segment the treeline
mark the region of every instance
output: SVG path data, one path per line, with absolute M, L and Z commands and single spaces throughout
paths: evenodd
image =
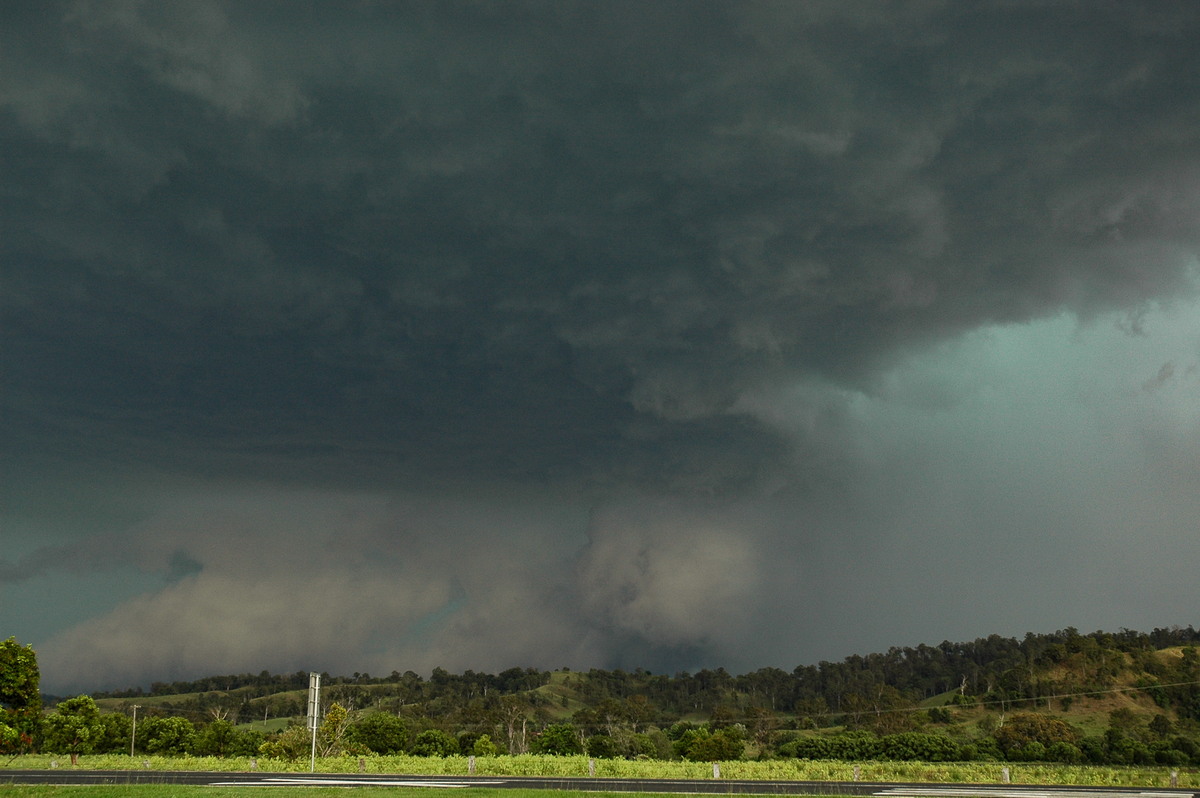
M 994 635 L 969 642 L 906 647 L 786 670 L 770 667 L 735 676 L 721 668 L 671 674 L 595 669 L 568 676 L 572 701 L 590 706 L 640 695 L 653 707 L 657 717 L 678 718 L 728 707 L 762 707 L 773 712 L 797 715 L 821 726 L 844 722 L 885 705 L 913 703 L 954 690 L 1001 709 L 1028 707 L 1055 700 L 1069 705 L 1076 697 L 1110 691 L 1123 675 L 1135 673 L 1139 683 L 1162 708 L 1171 708 L 1181 716 L 1200 720 L 1200 688 L 1185 683 L 1196 678 L 1184 667 L 1164 662 L 1155 651 L 1200 643 L 1200 633 L 1189 625 L 1144 633 L 1127 630 L 1081 634 L 1073 628 L 1016 639 Z M 361 672 L 348 677 L 322 676 L 329 699 L 356 711 L 373 706 L 409 707 L 435 717 L 451 715 L 477 700 L 527 693 L 549 683 L 552 672 L 516 667 L 495 675 L 468 671 L 456 675 L 437 667 L 428 680 L 411 671 L 376 678 Z M 154 683 L 147 693 L 139 689 L 94 693 L 95 699 L 200 694 L 172 704 L 176 709 L 208 712 L 218 705 L 228 711 L 242 710 L 246 717 L 265 714 L 276 717 L 298 714 L 304 697 L 285 695 L 307 689 L 308 673 L 274 675 L 264 671 L 257 675 L 241 674 L 170 683 Z
M 640 670 L 543 671 L 515 668 L 496 674 L 434 670 L 428 679 L 409 671 L 376 678 L 364 673 L 323 678 L 320 746 L 327 755 L 403 753 L 430 756 L 503 753 L 576 754 L 605 757 L 717 760 L 745 758 L 978 760 L 1200 765 L 1200 635 L 1191 627 L 1082 634 L 1073 629 L 1015 639 L 995 635 L 970 642 L 903 648 L 785 671 L 769 667 L 736 676 L 719 669 L 669 675 Z M 6 745 L 50 751 L 134 751 L 297 758 L 310 752 L 311 736 L 302 719 L 309 674 L 276 675 L 261 673 L 152 685 L 150 693 L 134 690 L 95 695 L 117 711 L 103 714 L 90 695 L 61 702 L 50 715 L 33 717 L 29 690 L 6 699 L 15 732 Z M 270 734 L 250 728 L 247 721 L 291 717 L 290 726 Z M 131 710 L 142 699 L 136 731 Z M 71 739 L 64 730 L 91 729 Z M 27 651 L 11 644 L 12 657 Z M 13 707 L 27 700 L 22 716 Z
M 639 731 L 632 712 L 609 706 L 596 726 L 597 715 L 579 724 L 531 718 L 518 703 L 511 703 L 497 714 L 480 718 L 469 727 L 455 729 L 430 725 L 428 719 L 406 718 L 382 711 L 353 714 L 334 703 L 324 713 L 315 742 L 320 757 L 406 754 L 429 757 L 523 753 L 547 755 L 588 755 L 596 758 L 685 759 L 696 761 L 730 761 L 746 757 L 868 761 L 879 760 L 1048 762 L 1135 765 L 1199 765 L 1200 756 L 1195 724 L 1177 724 L 1156 713 L 1148 722 L 1130 710 L 1113 710 L 1104 733 L 1088 735 L 1064 720 L 1041 713 L 1014 713 L 982 735 L 964 740 L 933 729 L 938 720 L 912 717 L 907 730 L 882 733 L 868 728 L 828 734 L 808 733 L 789 727 L 764 711 L 751 726 L 715 716 L 703 724 L 681 721 L 664 728 L 643 722 Z M 116 713 L 102 714 L 88 695 L 66 700 L 33 731 L 32 748 L 63 754 L 140 752 L 149 754 L 258 757 L 297 760 L 308 756 L 314 740 L 309 729 L 299 722 L 276 734 L 238 727 L 222 717 L 196 724 L 182 717 L 151 716 L 135 727 L 131 717 Z M 957 702 L 952 712 L 971 712 L 968 702 Z
M 490 692 L 511 693 L 531 690 L 549 681 L 549 673 L 530 668 L 512 668 L 495 675 L 468 670 L 460 675 L 452 674 L 439 667 L 434 669 L 428 682 L 412 671 L 392 671 L 388 676 L 378 677 L 356 672 L 349 676 L 331 676 L 328 672 L 321 673 L 324 687 L 345 691 L 346 687 L 397 686 L 420 701 L 443 697 L 472 697 Z M 257 674 L 242 674 L 207 677 L 191 681 L 153 682 L 148 691 L 139 687 L 90 693 L 93 698 L 136 698 L 212 692 L 238 692 L 251 698 L 298 690 L 308 690 L 309 672 L 301 671 L 290 674 L 273 674 L 265 670 Z

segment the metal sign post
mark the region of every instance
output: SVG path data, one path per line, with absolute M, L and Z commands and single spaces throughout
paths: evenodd
M 308 700 L 307 722 L 312 736 L 312 749 L 310 764 L 310 772 L 315 772 L 316 737 L 320 721 L 320 704 L 319 700 L 320 686 L 320 673 L 310 673 Z

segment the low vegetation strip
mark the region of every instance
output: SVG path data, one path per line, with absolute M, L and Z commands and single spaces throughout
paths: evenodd
M 168 785 L 131 785 L 47 786 L 4 785 L 4 798 L 245 798 L 263 793 L 259 791 L 247 793 L 247 787 Z M 454 790 L 453 798 L 633 798 L 651 795 L 647 793 L 617 793 L 512 789 L 464 788 Z M 268 787 L 270 798 L 347 798 L 346 787 L 283 786 Z M 364 787 L 355 787 L 351 798 L 430 798 L 430 790 L 424 787 Z
M 717 762 L 719 778 L 757 780 L 904 782 L 967 784 L 1019 784 L 1167 788 L 1200 788 L 1200 768 L 1061 765 L 1051 763 L 947 762 L 853 762 L 810 760 L 742 761 Z M 577 777 L 669 779 L 705 779 L 714 777 L 714 764 L 683 761 L 591 759 L 585 756 L 503 755 L 471 759 L 463 756 L 437 757 L 399 756 L 327 757 L 316 760 L 316 770 L 323 773 L 353 773 L 462 776 Z M 80 756 L 75 766 L 64 756 L 29 754 L 2 761 L 3 769 L 40 769 L 63 768 L 128 770 L 133 769 L 233 772 L 308 772 L 310 763 L 264 758 L 220 757 L 179 757 L 106 755 Z

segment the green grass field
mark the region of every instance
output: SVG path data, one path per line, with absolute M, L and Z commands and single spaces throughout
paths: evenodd
M 967 763 L 876 762 L 860 763 L 788 759 L 787 760 L 720 762 L 720 776 L 726 779 L 903 782 L 1001 784 L 1006 770 L 1012 783 L 1038 785 L 1118 786 L 1193 789 L 1200 786 L 1200 768 L 1087 766 L 1040 763 L 971 762 Z M 596 759 L 593 775 L 587 757 L 513 756 L 476 757 L 474 776 L 586 777 L 592 775 L 600 778 L 713 779 L 713 766 L 709 763 L 678 761 Z M 105 769 L 198 770 L 232 772 L 308 772 L 310 761 L 235 758 L 87 755 L 79 757 L 78 769 Z M 467 757 L 369 756 L 318 759 L 316 770 L 325 773 L 355 773 L 464 776 L 470 774 Z M 28 755 L 0 761 L 0 774 L 5 769 L 33 769 L 70 768 L 69 759 L 60 755 Z
M 223 787 L 171 785 L 26 786 L 22 785 L 4 785 L 3 790 L 4 798 L 245 798 L 249 795 L 267 795 L 280 798 L 347 798 L 347 787 Z M 482 788 L 460 788 L 453 791 L 455 798 L 628 798 L 651 795 L 646 793 L 618 793 Z M 431 798 L 431 788 L 383 787 L 355 787 L 351 795 L 356 798 Z

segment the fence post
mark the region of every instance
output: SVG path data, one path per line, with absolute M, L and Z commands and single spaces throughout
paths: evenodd
M 588 771 L 589 777 L 595 777 L 595 772 L 596 764 L 594 758 L 589 758 L 588 763 Z
M 853 768 L 853 781 L 859 781 L 861 777 L 861 769 L 860 765 L 855 764 Z
M 1171 788 L 1178 788 L 1178 770 L 1170 770 L 1170 784 Z
M 1006 784 L 1011 783 L 1011 776 L 1009 767 L 1006 766 L 1001 769 L 1002 778 L 1002 782 Z
M 475 773 L 476 763 L 476 759 L 474 755 L 470 755 L 468 758 L 468 775 L 472 775 Z
M 720 767 L 719 763 L 713 762 L 713 779 L 720 779 L 721 775 L 720 774 Z

